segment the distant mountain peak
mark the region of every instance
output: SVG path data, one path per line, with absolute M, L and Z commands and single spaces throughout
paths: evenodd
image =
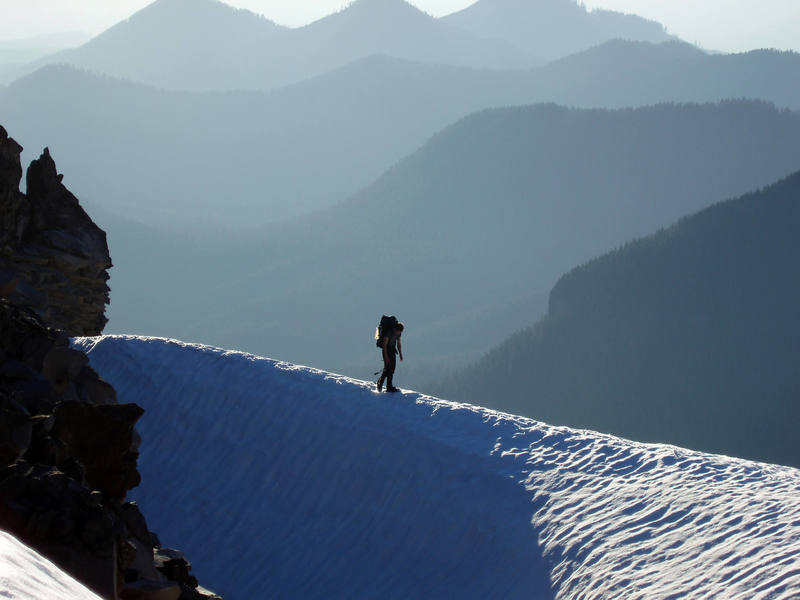
M 617 38 L 657 42 L 673 39 L 660 23 L 634 15 L 604 10 L 589 10 L 575 0 L 479 0 L 473 4 L 443 18 L 445 22 L 484 37 L 504 40 L 541 58 L 556 59 L 597 45 L 607 40 Z
M 366 8 L 373 9 L 377 8 L 382 9 L 394 9 L 409 10 L 417 12 L 423 12 L 405 0 L 354 0 L 344 9 L 362 9 Z
M 277 28 L 282 27 L 268 19 L 249 10 L 234 7 L 219 0 L 155 0 L 130 17 L 127 21 L 155 18 L 161 19 L 167 16 L 175 18 L 195 19 L 199 14 L 210 15 L 235 15 L 260 21 L 265 24 L 269 24 Z
M 202 7 L 223 7 L 229 10 L 243 10 L 246 12 L 251 12 L 244 9 L 239 9 L 219 0 L 156 0 L 149 4 L 142 10 L 151 9 L 162 7 L 172 7 L 179 8 L 196 9 Z
M 393 17 L 400 15 L 414 15 L 432 18 L 431 16 L 414 6 L 404 0 L 354 0 L 341 11 L 337 14 L 348 14 L 366 16 L 372 16 L 380 18 Z
M 134 14 L 140 14 L 154 11 L 167 9 L 171 10 L 180 9 L 185 9 L 190 11 L 202 8 L 209 7 L 217 8 L 224 7 L 231 10 L 236 10 L 231 6 L 224 3 L 219 0 L 155 0 Z
M 478 1 L 452 14 L 467 13 L 477 14 L 504 11 L 510 16 L 524 14 L 538 14 L 547 15 L 555 13 L 589 13 L 585 6 L 573 0 L 537 0 L 533 2 L 529 0 L 478 0 Z

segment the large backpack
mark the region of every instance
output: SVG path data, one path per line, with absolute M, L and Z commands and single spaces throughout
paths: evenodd
M 382 339 L 387 333 L 393 331 L 398 322 L 397 318 L 394 316 L 389 316 L 383 315 L 377 328 L 376 327 L 375 339 L 377 348 L 382 348 Z

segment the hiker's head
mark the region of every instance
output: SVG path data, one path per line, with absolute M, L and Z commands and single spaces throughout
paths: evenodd
M 395 329 L 394 329 L 396 333 L 400 334 L 403 332 L 404 328 L 404 326 L 402 322 L 398 322 L 395 326 Z

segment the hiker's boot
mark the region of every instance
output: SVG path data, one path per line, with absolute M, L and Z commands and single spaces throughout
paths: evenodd
M 387 387 L 386 391 L 389 393 L 393 393 L 401 391 L 399 389 L 393 386 L 387 386 Z
M 384 378 L 385 377 L 381 376 L 376 383 L 376 387 L 378 392 L 382 392 Z

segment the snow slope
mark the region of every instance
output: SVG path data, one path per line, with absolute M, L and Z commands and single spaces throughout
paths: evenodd
M 88 352 L 93 366 L 116 387 L 120 402 L 137 402 L 147 410 L 139 425 L 144 439 L 140 463 L 144 483 L 135 494 L 163 543 L 184 549 L 201 581 L 230 600 L 261 598 L 464 598 L 653 599 L 681 598 L 770 599 L 800 597 L 800 471 L 664 446 L 645 445 L 591 432 L 560 428 L 472 406 L 447 402 L 410 392 L 376 395 L 369 383 L 241 353 L 156 338 L 109 336 L 74 341 Z
M 101 600 L 101 598 L 76 581 L 54 564 L 23 544 L 14 537 L 0 530 L 0 598 L 16 600 Z

